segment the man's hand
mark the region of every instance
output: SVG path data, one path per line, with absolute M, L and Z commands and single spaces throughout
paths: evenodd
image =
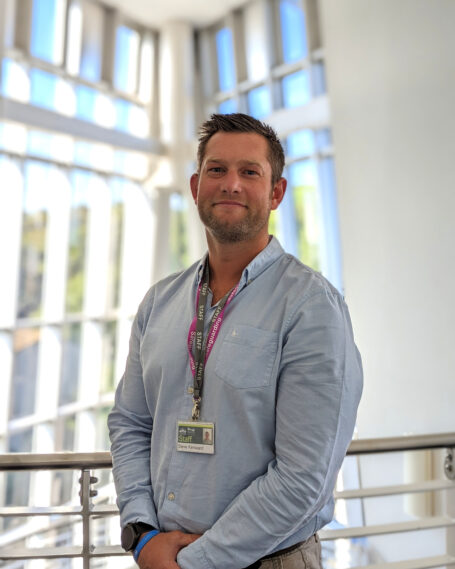
M 160 533 L 155 536 L 147 543 L 139 554 L 138 563 L 140 569 L 178 569 L 179 567 L 176 561 L 177 554 L 182 548 L 192 543 L 201 536 L 197 534 L 187 534 L 180 531 L 170 531 L 172 532 Z

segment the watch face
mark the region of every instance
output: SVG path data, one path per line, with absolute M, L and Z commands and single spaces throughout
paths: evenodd
M 131 551 L 135 547 L 137 539 L 137 535 L 134 529 L 131 525 L 126 525 L 123 529 L 121 533 L 121 544 L 123 548 L 127 551 Z

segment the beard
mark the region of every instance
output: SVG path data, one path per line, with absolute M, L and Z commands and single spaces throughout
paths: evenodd
M 219 243 L 231 243 L 252 240 L 268 223 L 270 212 L 270 206 L 265 210 L 253 212 L 247 208 L 246 215 L 243 219 L 236 221 L 229 219 L 219 219 L 210 207 L 206 207 L 202 204 L 198 202 L 198 208 L 200 219 L 206 228 L 216 239 Z

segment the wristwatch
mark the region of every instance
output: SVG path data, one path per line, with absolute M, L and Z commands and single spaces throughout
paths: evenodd
M 135 549 L 140 539 L 141 535 L 147 532 L 155 530 L 155 528 L 148 524 L 140 522 L 134 523 L 129 523 L 122 529 L 121 536 L 121 544 L 122 548 L 126 551 L 131 551 Z

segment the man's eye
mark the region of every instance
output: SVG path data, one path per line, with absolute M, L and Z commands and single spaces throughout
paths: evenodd
M 216 173 L 220 173 L 222 172 L 222 168 L 220 167 L 212 167 L 208 169 L 209 172 Z
M 247 169 L 246 171 L 245 169 L 245 174 L 249 176 L 253 176 L 257 175 L 257 172 L 254 170 Z

